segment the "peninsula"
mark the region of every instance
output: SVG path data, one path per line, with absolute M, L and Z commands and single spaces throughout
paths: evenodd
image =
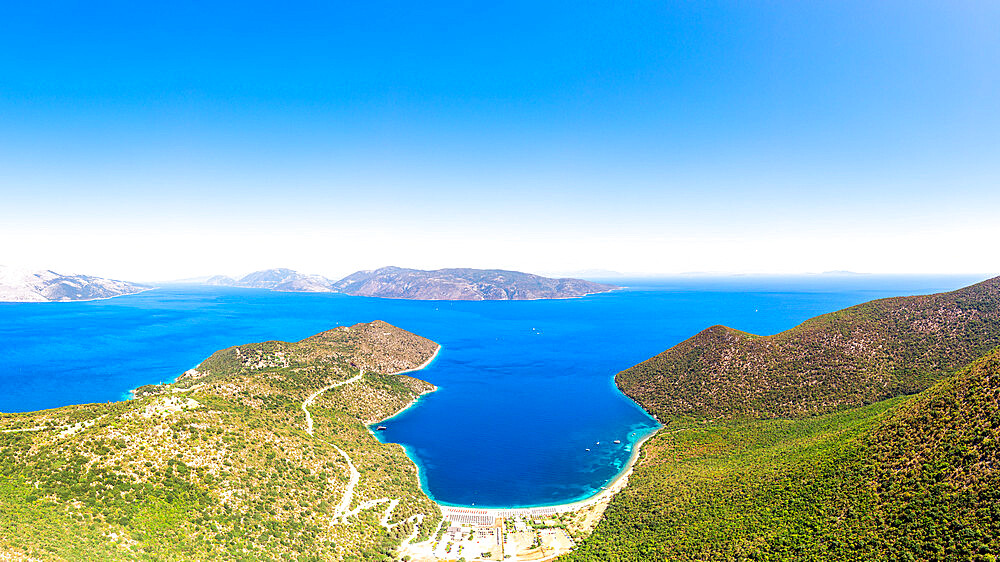
M 135 283 L 92 276 L 60 274 L 50 270 L 30 271 L 0 266 L 0 302 L 57 302 L 95 300 L 133 294 L 147 290 L 151 287 Z
M 399 445 L 379 443 L 369 427 L 412 405 L 420 395 L 435 390 L 432 384 L 404 375 L 428 366 L 441 348 L 436 343 L 386 323 L 379 321 L 328 330 L 298 342 L 270 341 L 221 349 L 170 383 L 136 388 L 131 401 L 104 404 L 89 404 L 28 413 L 0 414 L 0 530 L 17 529 L 0 535 L 0 559 L 279 559 L 309 556 L 332 560 L 454 560 L 456 553 L 469 560 L 539 559 L 567 553 L 593 528 L 614 494 L 627 484 L 630 469 L 593 498 L 560 506 L 498 510 L 439 507 L 420 488 L 417 468 Z
M 397 411 L 434 386 L 409 376 L 392 374 L 423 366 L 435 353 L 439 345 L 381 321 L 330 330 L 297 342 L 273 341 L 221 349 L 171 384 L 146 386 L 134 390 L 134 401 L 82 405 L 22 414 L 0 414 L 0 532 L 0 549 L 0 558 L 119 559 L 277 559 L 310 555 L 320 559 L 385 560 L 402 544 L 427 537 L 441 519 L 440 509 L 419 489 L 416 467 L 398 445 L 379 443 L 365 425 Z

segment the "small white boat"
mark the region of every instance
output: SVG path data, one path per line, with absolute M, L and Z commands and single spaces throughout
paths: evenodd
M 614 444 L 619 444 L 622 442 L 619 440 L 614 440 Z

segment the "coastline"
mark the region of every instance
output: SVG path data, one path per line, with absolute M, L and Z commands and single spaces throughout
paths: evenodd
M 444 504 L 434 501 L 441 509 L 445 519 L 451 515 L 458 516 L 476 516 L 494 518 L 503 518 L 519 516 L 535 516 L 578 511 L 611 499 L 616 494 L 627 486 L 628 481 L 640 456 L 642 448 L 646 441 L 659 433 L 665 426 L 660 426 L 654 431 L 636 441 L 633 447 L 628 461 L 625 468 L 610 482 L 601 490 L 590 497 L 561 504 L 532 506 L 489 508 L 481 508 L 473 506 L 461 506 Z
M 98 297 L 82 299 L 47 300 L 35 301 L 1 300 L 0 299 L 0 304 L 34 304 L 57 303 L 91 302 L 111 299 L 138 294 L 159 288 L 160 287 L 146 287 L 137 291 L 128 293 L 124 293 L 117 295 L 106 297 Z
M 609 500 L 626 486 L 642 451 L 642 447 L 648 439 L 658 434 L 665 426 L 654 416 L 641 407 L 633 398 L 621 392 L 612 376 L 610 381 L 617 391 L 623 395 L 639 409 L 658 424 L 656 428 L 636 441 L 633 445 L 627 463 L 615 477 L 598 491 L 590 496 L 570 502 L 530 506 L 480 508 L 475 506 L 455 505 L 442 503 L 436 500 L 428 491 L 420 463 L 411 455 L 408 447 L 404 445 L 404 450 L 417 469 L 418 481 L 422 490 L 441 510 L 446 520 L 450 515 L 459 516 L 487 516 L 491 518 L 551 514 L 578 511 Z M 396 412 L 380 420 L 374 421 L 366 426 L 371 434 L 379 438 L 371 426 L 391 419 L 401 414 L 414 405 L 425 395 L 438 390 L 437 386 L 433 385 L 432 389 L 420 394 Z M 419 371 L 430 365 L 437 357 L 442 348 L 439 344 L 437 349 L 431 357 L 418 367 L 395 373 L 397 375 Z
M 390 374 L 396 375 L 400 375 L 408 373 L 422 370 L 430 365 L 438 356 L 442 348 L 441 344 L 437 344 L 437 348 L 430 358 L 425 361 L 425 362 L 414 368 L 396 372 Z
M 408 403 L 394 413 L 384 418 L 372 422 L 365 425 L 370 434 L 380 443 L 384 443 L 372 429 L 372 425 L 378 424 L 392 419 L 401 414 L 417 403 L 424 395 L 429 394 L 438 390 L 438 386 L 431 384 L 432 388 L 419 394 Z M 440 507 L 433 499 L 427 491 L 424 478 L 424 472 L 421 465 L 410 452 L 409 447 L 399 444 L 403 449 L 406 456 L 415 467 L 416 471 L 417 484 L 421 491 L 433 502 Z M 429 366 L 438 356 L 442 348 L 439 343 L 437 348 L 430 358 L 417 367 L 392 374 L 399 375 L 419 371 Z
M 395 412 L 388 416 L 379 420 L 372 421 L 367 425 L 371 425 L 385 422 L 401 414 L 414 405 L 425 395 L 432 393 L 438 390 L 438 386 L 432 385 L 433 388 L 420 393 L 408 403 Z M 368 431 L 371 431 L 370 426 Z
M 145 385 L 141 385 L 128 391 L 122 395 L 124 400 L 133 400 L 137 398 L 136 391 L 140 388 L 147 386 L 164 386 L 176 384 L 181 377 L 193 371 L 197 373 L 197 369 L 201 364 L 201 363 L 178 375 L 170 382 L 164 382 L 152 383 Z M 173 388 L 171 392 L 186 392 L 192 390 L 201 384 L 195 384 L 188 388 L 184 389 Z
M 432 387 L 431 389 L 420 393 L 408 403 L 392 414 L 381 419 L 369 422 L 366 426 L 373 435 L 375 434 L 369 426 L 377 423 L 381 423 L 391 419 L 399 415 L 417 403 L 422 396 L 438 390 L 437 386 L 430 383 Z M 419 371 L 429 366 L 438 356 L 442 348 L 439 343 L 437 348 L 430 358 L 420 365 L 414 368 L 392 373 L 392 375 L 401 375 L 414 372 Z

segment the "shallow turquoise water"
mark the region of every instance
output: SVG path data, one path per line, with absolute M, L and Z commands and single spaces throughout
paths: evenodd
M 401 301 L 323 294 L 299 294 L 194 286 L 167 287 L 132 296 L 82 303 L 0 304 L 0 412 L 30 411 L 76 403 L 118 400 L 138 385 L 171 380 L 221 347 L 270 339 L 297 340 L 335 326 L 381 319 L 439 342 L 443 348 L 435 363 L 417 374 L 440 388 L 389 422 L 379 438 L 403 444 L 420 467 L 425 491 L 442 503 L 491 507 L 554 504 L 587 497 L 616 476 L 627 461 L 632 443 L 656 427 L 655 421 L 615 389 L 612 375 L 711 325 L 722 324 L 762 335 L 781 331 L 815 315 L 879 297 L 948 290 L 979 280 L 971 277 L 862 277 L 836 278 L 756 278 L 716 280 L 675 280 L 633 282 L 628 290 L 570 300 L 517 302 L 457 302 Z

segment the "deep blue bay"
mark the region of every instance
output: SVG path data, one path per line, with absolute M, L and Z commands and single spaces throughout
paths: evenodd
M 79 403 L 121 400 L 135 386 L 171 380 L 219 348 L 262 340 L 297 340 L 336 326 L 381 319 L 439 342 L 444 347 L 432 366 L 414 375 L 440 387 L 388 422 L 378 438 L 403 444 L 420 467 L 425 490 L 441 503 L 489 507 L 555 504 L 588 497 L 616 476 L 629 458 L 632 443 L 655 428 L 655 422 L 615 388 L 612 378 L 616 373 L 716 323 L 761 335 L 785 330 L 810 317 L 876 298 L 950 290 L 982 279 L 976 277 L 816 276 L 788 278 L 763 277 L 627 281 L 630 289 L 570 300 L 462 302 L 389 300 L 328 294 L 302 294 L 195 286 L 170 286 L 131 296 L 82 303 L 0 304 L 0 412 L 22 412 Z

